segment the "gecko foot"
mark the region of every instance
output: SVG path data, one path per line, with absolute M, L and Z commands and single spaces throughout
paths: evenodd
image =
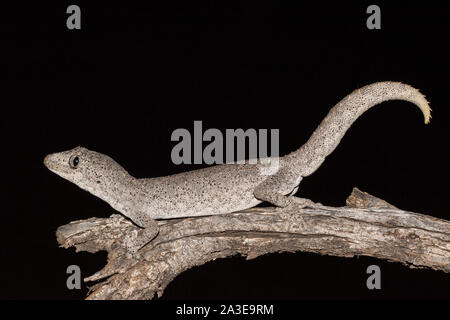
M 305 198 L 296 197 L 292 196 L 294 197 L 289 197 L 289 206 L 293 205 L 298 206 L 301 208 L 309 207 L 310 208 L 316 208 L 322 206 L 322 204 L 320 203 L 316 203 L 309 199 Z
M 126 236 L 124 239 L 124 245 L 129 252 L 134 253 L 135 253 L 144 246 L 151 241 L 158 235 L 159 231 L 159 229 L 151 228 L 145 228 L 145 229 L 134 231 Z
M 310 208 L 318 208 L 322 206 L 322 204 L 320 203 L 316 203 L 311 200 L 306 198 L 295 197 L 291 196 L 293 197 L 286 197 L 288 201 L 287 210 L 282 212 L 281 217 L 288 219 L 296 219 L 294 218 L 295 216 L 303 214 L 297 209 L 302 209 L 307 207 Z

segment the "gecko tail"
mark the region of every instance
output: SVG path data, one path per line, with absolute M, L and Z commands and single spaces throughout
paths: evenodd
M 386 101 L 393 100 L 402 100 L 410 102 L 419 107 L 423 114 L 425 124 L 429 124 L 431 117 L 431 109 L 424 95 L 412 86 L 398 82 L 385 81 L 387 82 L 379 82 L 367 85 L 350 93 L 333 107 L 322 121 L 306 143 L 301 148 L 296 151 L 291 153 L 287 157 L 295 162 L 295 164 L 301 168 L 306 168 L 303 176 L 314 172 L 327 156 L 333 152 L 347 131 L 356 120 L 365 112 L 374 106 Z
M 432 117 L 431 114 L 432 109 L 430 107 L 429 103 L 426 99 L 425 95 L 424 95 L 417 89 L 409 85 L 398 82 L 397 84 L 404 87 L 405 88 L 405 92 L 408 96 L 409 93 L 409 100 L 407 96 L 403 99 L 405 100 L 415 104 L 422 111 L 424 118 L 424 122 L 425 124 L 429 124 Z M 402 100 L 401 96 L 398 100 Z M 412 92 L 407 92 L 410 91 Z
M 425 125 L 431 122 L 431 109 L 429 103 L 424 95 L 417 89 L 407 84 L 399 82 L 386 81 L 384 82 L 379 82 L 367 85 L 354 91 L 343 99 L 330 111 L 335 113 L 344 112 L 347 119 L 347 124 L 350 125 L 363 113 L 372 107 L 386 101 L 393 100 L 401 100 L 410 102 L 416 105 L 423 113 Z

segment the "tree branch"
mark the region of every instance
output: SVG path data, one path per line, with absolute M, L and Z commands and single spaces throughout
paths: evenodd
M 160 233 L 152 242 L 134 254 L 127 252 L 122 243 L 125 236 L 131 232 L 137 232 L 138 228 L 120 215 L 114 214 L 109 218 L 93 218 L 71 222 L 58 228 L 56 233 L 59 244 L 65 248 L 75 246 L 77 251 L 96 252 L 105 249 L 108 253 L 108 263 L 103 269 L 89 277 L 84 281 L 104 280 L 90 288 L 90 294 L 86 299 L 151 299 L 162 294 L 167 285 L 178 275 L 188 269 L 218 259 L 240 254 L 250 260 L 266 253 L 303 251 L 343 257 L 362 255 L 398 262 L 414 268 L 429 268 L 450 273 L 450 222 L 429 216 L 398 209 L 383 200 L 374 197 L 355 188 L 347 200 L 347 207 L 298 208 L 293 206 L 288 208 L 255 208 L 231 214 L 160 221 Z

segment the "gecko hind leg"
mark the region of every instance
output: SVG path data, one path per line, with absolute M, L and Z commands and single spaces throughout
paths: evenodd
M 255 190 L 254 195 L 259 200 L 268 202 L 278 207 L 282 208 L 294 205 L 300 206 L 300 208 L 311 207 L 309 208 L 314 208 L 322 204 L 315 203 L 311 200 L 306 198 L 302 198 L 293 196 L 285 195 L 278 193 L 265 193 L 260 190 Z
M 299 188 L 299 186 L 298 186 L 294 188 L 291 193 L 288 194 L 289 197 L 295 195 L 297 192 Z
M 290 192 L 286 192 L 286 194 L 280 193 L 279 190 L 286 190 L 286 184 L 278 177 L 271 177 L 263 182 L 255 188 L 254 193 L 255 198 L 259 200 L 268 202 L 278 207 L 287 207 L 293 205 L 301 206 L 299 208 L 309 207 L 313 208 L 321 205 L 322 204 L 317 204 L 310 200 L 305 198 L 291 196 L 296 193 L 299 187 L 298 185 L 291 190 Z

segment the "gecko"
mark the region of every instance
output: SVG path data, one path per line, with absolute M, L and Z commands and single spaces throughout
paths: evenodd
M 278 207 L 286 207 L 295 203 L 301 208 L 319 205 L 308 199 L 290 196 L 296 193 L 302 180 L 316 171 L 328 155 L 333 152 L 355 120 L 370 108 L 387 100 L 404 100 L 415 104 L 423 113 L 425 124 L 429 123 L 431 116 L 431 110 L 425 96 L 412 86 L 398 82 L 385 81 L 373 83 L 356 90 L 345 97 L 332 108 L 307 141 L 297 150 L 282 157 L 275 157 L 251 163 L 222 164 L 167 176 L 148 178 L 135 178 L 109 156 L 85 148 L 80 146 L 70 150 L 47 155 L 44 159 L 44 165 L 53 172 L 105 201 L 113 208 L 128 218 L 139 227 L 139 231 L 125 237 L 125 247 L 131 252 L 135 252 L 155 238 L 159 231 L 157 220 L 201 216 L 225 214 L 251 208 L 262 202 L 267 202 Z M 279 168 L 269 175 L 265 170 L 272 160 L 277 160 Z

